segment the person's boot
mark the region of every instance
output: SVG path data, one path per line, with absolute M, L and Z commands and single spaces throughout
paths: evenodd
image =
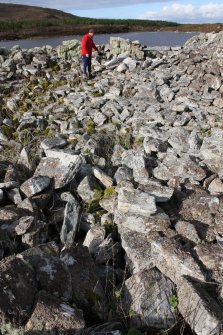
M 95 77 L 95 76 L 90 73 L 89 72 L 89 77 L 88 75 L 89 79 L 91 79 Z

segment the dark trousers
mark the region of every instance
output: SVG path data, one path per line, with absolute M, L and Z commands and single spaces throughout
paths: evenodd
M 91 74 L 91 55 L 88 56 L 90 57 L 87 57 L 83 55 L 83 60 L 84 74 L 87 74 L 87 71 L 90 76 Z

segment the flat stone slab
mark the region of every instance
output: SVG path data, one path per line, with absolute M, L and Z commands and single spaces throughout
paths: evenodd
M 169 216 L 161 209 L 159 207 L 157 213 L 149 216 L 144 216 L 137 214 L 124 213 L 118 210 L 115 211 L 115 213 L 114 220 L 117 225 L 127 229 L 131 231 L 136 232 L 142 233 L 148 236 L 149 234 L 153 232 L 162 231 L 166 233 L 170 236 L 176 235 L 175 234 L 175 232 L 169 228 L 170 226 L 170 221 Z
M 156 213 L 157 210 L 155 202 L 155 197 L 149 195 L 148 193 L 142 192 L 138 190 L 121 188 L 118 192 L 118 210 L 123 213 L 125 213 L 137 215 L 141 215 L 146 217 L 151 216 L 151 215 Z
M 32 177 L 24 182 L 20 187 L 20 190 L 29 198 L 39 193 L 45 189 L 50 185 L 51 180 L 52 179 L 47 176 L 37 175 L 33 177 Z
M 200 261 L 204 264 L 205 268 L 211 271 L 212 275 L 212 276 L 217 282 L 221 283 L 223 279 L 223 266 L 222 249 L 222 245 L 220 244 L 206 243 L 205 244 L 201 244 L 197 245 L 194 249 Z
M 166 202 L 171 199 L 172 195 L 173 197 L 174 189 L 170 187 L 164 186 L 158 181 L 151 179 L 149 179 L 146 184 L 146 185 L 139 186 L 139 189 L 155 197 L 156 202 Z
M 174 177 L 180 177 L 183 181 L 188 178 L 193 180 L 199 181 L 203 180 L 206 176 L 206 173 L 202 167 L 200 166 L 195 162 L 191 160 L 189 156 L 179 158 L 173 155 L 167 155 L 163 161 L 159 163 L 157 167 L 152 171 L 154 175 L 157 179 L 166 181 Z
M 40 175 L 49 177 L 54 179 L 54 188 L 57 189 L 61 188 L 68 184 L 68 183 L 72 181 L 79 169 L 82 163 L 82 157 L 78 155 L 68 155 L 67 160 L 65 155 L 63 153 L 61 158 L 51 157 L 42 158 L 36 170 L 34 175 L 36 176 Z M 59 153 L 58 156 L 56 157 L 59 157 Z
M 151 258 L 151 244 L 147 239 L 146 234 L 141 233 L 132 231 L 125 228 L 120 225 L 118 227 L 118 231 L 121 237 L 121 242 L 122 246 L 125 251 L 126 255 L 125 257 L 128 265 L 131 269 L 133 273 L 136 273 L 143 270 L 151 268 L 154 266 L 153 261 Z
M 211 130 L 211 136 L 207 137 L 204 138 L 203 143 L 200 150 L 200 157 L 204 159 L 204 161 L 211 170 L 219 175 L 220 178 L 223 178 L 223 130 L 218 128 L 215 128 Z
M 181 235 L 186 238 L 192 241 L 197 244 L 201 242 L 201 240 L 196 229 L 194 225 L 189 222 L 185 221 L 178 221 L 175 226 L 176 231 Z
M 155 268 L 149 270 L 145 270 L 137 273 L 125 281 L 123 288 L 122 306 L 127 313 L 134 310 L 134 314 L 131 318 L 130 322 L 131 326 L 139 327 L 148 326 L 160 329 L 161 328 L 167 328 L 176 323 L 176 311 L 170 304 L 169 298 L 174 294 L 174 284 L 159 271 Z
M 177 288 L 177 296 L 179 301 L 178 308 L 179 311 L 197 335 L 208 335 L 212 334 L 215 335 L 222 334 L 222 329 L 223 309 L 218 303 L 208 292 L 208 285 L 199 281 L 195 281 L 194 278 L 186 277 L 181 281 L 181 285 Z
M 45 150 L 55 148 L 61 148 L 65 147 L 68 143 L 67 140 L 60 137 L 53 137 L 55 138 L 45 139 L 45 140 L 41 142 L 40 146 Z
M 159 237 L 151 239 L 151 247 L 152 255 L 156 267 L 176 284 L 180 286 L 183 276 L 190 276 L 198 279 L 199 280 L 204 281 L 205 277 L 203 273 L 200 268 L 199 264 L 195 261 L 190 253 L 184 250 L 179 242 L 174 238 L 162 237 Z

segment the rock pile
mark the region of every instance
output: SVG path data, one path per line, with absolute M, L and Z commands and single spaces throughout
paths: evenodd
M 161 334 L 162 329 L 170 332 L 181 326 L 182 318 L 197 335 L 222 335 L 223 309 L 223 266 L 222 259 L 223 235 L 223 33 L 194 36 L 181 48 L 152 50 L 134 43 L 113 38 L 109 46 L 101 46 L 104 57 L 95 56 L 93 63 L 96 79 L 83 81 L 78 42 L 74 41 L 54 49 L 49 46 L 22 51 L 17 45 L 10 50 L 0 49 L 0 224 L 0 308 L 1 334 L 8 334 L 8 329 L 16 328 L 27 334 L 124 334 L 132 327 L 144 333 Z M 185 335 L 191 331 L 186 327 Z

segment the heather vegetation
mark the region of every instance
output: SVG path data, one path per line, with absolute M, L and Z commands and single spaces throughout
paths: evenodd
M 111 19 L 99 19 L 79 17 L 72 17 L 74 18 L 60 19 L 54 19 L 34 20 L 30 21 L 30 20 L 6 21 L 0 21 L 0 31 L 6 31 L 9 29 L 13 29 L 18 30 L 16 29 L 30 28 L 45 27 L 54 26 L 75 25 L 73 26 L 80 25 L 109 25 L 107 26 L 114 25 L 123 25 L 129 27 L 129 28 L 137 26 L 146 27 L 144 28 L 151 27 L 157 27 L 157 28 L 161 27 L 178 26 L 179 24 L 173 22 L 163 21 L 141 20 L 131 19 L 127 20 L 117 19 L 119 20 Z

